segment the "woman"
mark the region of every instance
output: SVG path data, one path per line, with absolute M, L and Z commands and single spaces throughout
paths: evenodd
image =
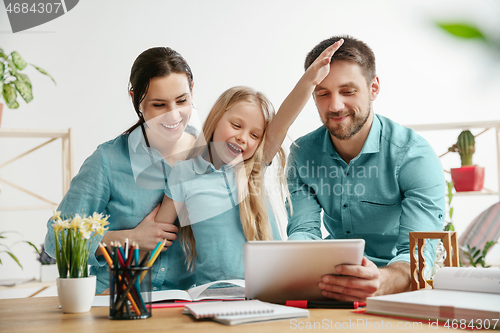
M 153 266 L 152 273 L 153 290 L 170 289 L 188 289 L 194 282 L 193 274 L 186 269 L 185 257 L 179 242 L 174 242 L 179 224 L 156 223 L 155 219 L 164 190 L 170 168 L 177 160 L 184 159 L 195 140 L 196 132 L 192 126 L 188 125 L 192 109 L 192 99 L 193 77 L 190 67 L 180 54 L 170 48 L 158 47 L 146 50 L 137 57 L 131 69 L 129 92 L 139 119 L 137 123 L 115 139 L 102 144 L 97 149 L 84 163 L 79 172 L 73 179 L 69 190 L 58 207 L 64 217 L 80 214 L 90 215 L 94 212 L 109 215 L 109 229 L 100 240 L 108 244 L 112 241 L 119 241 L 123 244 L 126 238 L 131 242 L 136 242 L 142 250 L 152 250 L 158 242 L 167 239 L 167 244 Z M 94 242 L 89 259 L 90 274 L 97 276 L 96 293 L 101 293 L 109 287 L 109 275 L 106 262 L 97 247 L 98 242 Z M 51 225 L 53 221 L 48 221 L 45 245 L 47 253 L 55 257 L 54 233 Z

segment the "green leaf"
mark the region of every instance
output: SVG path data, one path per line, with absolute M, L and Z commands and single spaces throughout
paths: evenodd
M 28 84 L 31 88 L 32 86 L 31 82 L 28 76 L 22 73 L 17 72 L 19 73 L 16 74 L 16 78 L 21 81 L 26 82 L 24 83 Z
M 9 252 L 7 252 L 12 258 L 21 268 L 22 270 L 23 268 L 21 264 L 17 258 L 13 253 Z
M 38 255 L 40 255 L 40 251 L 38 250 L 37 246 L 32 243 L 33 242 L 27 241 L 23 241 L 33 247 Z
M 17 68 L 14 63 L 11 59 L 7 59 L 7 63 L 9 68 L 10 68 L 10 74 L 14 76 L 17 72 Z
M 45 75 L 49 76 L 54 83 L 56 85 L 57 85 L 53 77 L 47 72 L 43 69 L 32 64 L 31 65 L 41 73 Z
M 0 62 L 0 91 L 3 91 L 3 87 L 5 74 L 5 66 L 3 62 Z
M 26 68 L 27 64 L 21 56 L 15 51 L 11 52 L 12 60 L 17 68 L 20 70 L 22 70 Z
M 481 250 L 479 249 L 476 250 L 476 249 L 474 246 L 471 251 L 476 251 L 472 254 L 472 258 L 477 258 L 481 252 Z
M 1 235 L 8 233 L 12 233 L 16 234 L 21 235 L 19 232 L 11 230 L 8 230 L 0 232 L 0 236 Z
M 17 93 L 15 88 L 13 85 L 9 83 L 10 84 L 4 84 L 3 89 L 3 97 L 5 101 L 7 106 L 11 109 L 17 109 L 19 106 L 18 102 L 16 101 L 17 97 Z
M 15 86 L 17 90 L 22 97 L 26 102 L 27 103 L 31 102 L 33 100 L 32 87 L 27 84 L 24 81 L 16 80 L 12 82 Z
M 452 218 L 454 209 L 455 208 L 451 207 L 449 209 L 449 214 L 450 220 Z
M 480 258 L 477 263 L 481 264 L 482 267 L 485 267 L 485 263 L 483 258 Z
M 438 26 L 447 32 L 454 36 L 465 39 L 471 39 L 476 38 L 486 40 L 485 35 L 476 27 L 468 24 L 462 23 L 441 23 L 437 22 Z
M 444 229 L 444 231 L 455 231 L 455 230 L 454 226 L 452 222 L 451 222 L 447 224 L 446 225 Z
M 483 250 L 483 256 L 486 256 L 487 252 L 489 251 L 490 247 L 497 243 L 498 242 L 491 240 L 493 241 L 488 241 L 485 245 L 484 249 Z

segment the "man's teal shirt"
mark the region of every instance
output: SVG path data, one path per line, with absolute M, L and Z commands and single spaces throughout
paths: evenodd
M 347 164 L 336 151 L 326 128 L 322 127 L 297 140 L 291 146 L 288 164 L 287 177 L 293 212 L 287 204 L 289 222 L 287 232 L 290 240 L 321 239 L 321 215 L 325 227 L 329 234 L 327 238 L 340 239 L 362 238 L 366 240 L 365 255 L 379 267 L 397 261 L 410 261 L 409 237 L 408 233 L 412 231 L 435 231 L 442 230 L 445 212 L 444 203 L 445 187 L 444 174 L 439 158 L 427 142 L 412 130 L 404 127 L 382 116 L 374 115 L 373 122 L 368 136 L 360 153 Z M 435 242 L 429 242 L 423 251 L 429 267 L 435 262 Z

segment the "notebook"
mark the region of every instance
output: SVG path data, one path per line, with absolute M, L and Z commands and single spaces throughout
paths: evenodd
M 257 299 L 268 302 L 285 304 L 287 300 L 306 300 L 313 301 L 328 300 L 321 293 L 319 285 L 322 276 L 328 274 L 336 274 L 335 266 L 341 264 L 361 264 L 365 243 L 363 239 L 351 239 L 347 240 L 320 240 L 298 241 L 250 241 L 245 244 L 245 293 L 247 299 Z
M 273 312 L 273 308 L 266 303 L 256 300 L 252 300 L 248 301 L 215 302 L 188 304 L 184 306 L 196 319 L 212 317 L 238 315 L 255 314 L 268 313 Z
M 256 322 L 275 320 L 297 318 L 305 318 L 309 317 L 309 310 L 268 303 L 267 303 L 274 311 L 270 313 L 256 314 L 237 315 L 227 316 L 218 316 L 213 318 L 214 321 L 227 325 L 235 325 Z
M 270 307 L 273 311 L 271 312 L 259 313 L 228 315 L 223 315 L 212 317 L 211 319 L 222 324 L 229 325 L 235 325 L 256 322 L 296 318 L 305 318 L 309 317 L 309 310 L 268 303 L 260 302 Z M 225 302 L 231 304 L 246 302 L 255 302 L 253 301 L 237 301 L 235 302 Z M 186 307 L 183 313 L 192 315 L 191 313 Z M 213 303 L 207 305 L 213 306 Z

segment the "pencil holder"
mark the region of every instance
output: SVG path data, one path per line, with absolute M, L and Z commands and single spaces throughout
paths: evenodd
M 110 269 L 110 319 L 124 320 L 129 319 L 142 319 L 151 317 L 151 297 L 152 289 L 151 272 L 151 267 L 141 267 L 119 268 L 114 267 Z

